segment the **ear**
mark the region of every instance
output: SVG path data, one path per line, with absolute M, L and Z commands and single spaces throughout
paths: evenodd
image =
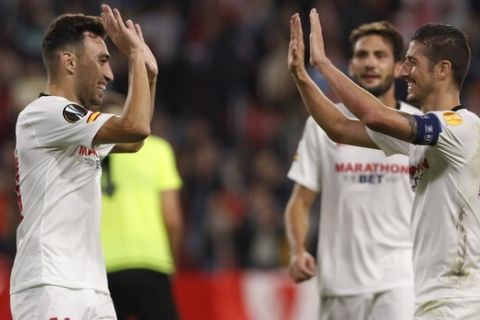
M 438 79 L 440 80 L 444 80 L 450 78 L 452 74 L 452 65 L 450 61 L 446 60 L 442 60 L 436 64 L 435 69 L 435 73 Z
M 61 58 L 62 65 L 69 74 L 74 74 L 76 69 L 77 63 L 77 58 L 75 54 L 70 52 L 62 52 L 60 55 L 60 60 Z

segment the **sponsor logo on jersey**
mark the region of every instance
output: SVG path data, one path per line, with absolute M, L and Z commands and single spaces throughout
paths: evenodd
M 76 104 L 68 104 L 63 110 L 63 116 L 67 122 L 71 123 L 75 123 L 81 119 L 87 114 L 87 110 L 81 106 Z
M 95 150 L 82 145 L 80 145 L 78 150 L 78 154 L 82 157 L 86 164 L 96 169 L 100 169 L 101 166 L 100 157 L 97 151 Z
M 377 173 L 394 173 L 407 174 L 409 173 L 409 169 L 407 165 L 396 164 L 380 163 L 336 163 L 335 168 L 336 172 L 351 172 L 372 173 L 370 172 Z
M 448 125 L 457 126 L 463 123 L 463 120 L 460 115 L 459 116 L 456 112 L 450 111 L 448 111 L 443 113 L 443 117 L 445 121 Z
M 97 120 L 97 119 L 100 115 L 101 113 L 97 111 L 96 112 L 92 112 L 88 117 L 87 119 L 87 123 L 91 123 Z
M 337 173 L 342 175 L 342 179 L 350 183 L 369 184 L 374 184 L 395 183 L 410 173 L 408 165 L 393 163 L 377 163 L 345 162 L 343 163 L 335 163 L 335 170 Z

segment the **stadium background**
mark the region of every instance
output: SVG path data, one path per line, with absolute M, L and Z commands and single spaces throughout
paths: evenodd
M 286 65 L 290 15 L 298 11 L 304 16 L 313 5 L 320 13 L 326 41 L 327 54 L 345 71 L 349 52 L 347 40 L 349 31 L 361 23 L 384 19 L 393 22 L 408 40 L 416 28 L 426 22 L 435 21 L 457 25 L 468 33 L 472 47 L 472 64 L 462 95 L 462 102 L 480 115 L 480 2 L 473 0 L 300 0 L 170 0 L 104 1 L 119 8 L 123 15 L 141 24 L 147 41 L 157 56 L 160 69 L 154 123 L 154 132 L 168 139 L 174 147 L 184 185 L 182 196 L 185 225 L 183 251 L 175 286 L 183 319 L 259 319 L 263 320 L 314 319 L 316 300 L 315 286 L 313 282 L 297 287 L 288 280 L 285 268 L 288 262 L 287 246 L 284 235 L 283 212 L 292 184 L 285 177 L 307 115 L 288 73 Z M 67 12 L 98 14 L 100 3 L 96 1 L 72 0 L 0 0 L 0 173 L 0 319 L 8 319 L 8 276 L 15 248 L 15 229 L 20 219 L 17 209 L 14 188 L 15 165 L 13 157 L 15 120 L 19 111 L 45 88 L 45 73 L 42 65 L 40 44 L 46 27 L 56 15 Z M 116 80 L 108 87 L 125 93 L 127 82 L 126 62 L 112 49 L 112 65 Z M 321 77 L 315 76 L 316 81 L 334 99 Z M 401 99 L 406 91 L 400 81 L 398 95 Z M 311 229 L 312 252 L 315 244 L 315 228 Z

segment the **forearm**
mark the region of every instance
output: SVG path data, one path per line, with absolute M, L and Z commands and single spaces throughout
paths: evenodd
M 328 60 L 321 63 L 316 63 L 315 67 L 324 77 L 334 92 L 350 111 L 363 122 L 368 125 L 378 112 L 384 110 L 384 105 L 378 99 L 355 83 L 347 76 L 337 68 Z
M 181 243 L 183 231 L 183 226 L 180 224 L 176 224 L 178 225 L 173 225 L 167 226 L 167 232 L 169 236 L 169 240 L 171 252 L 172 252 L 172 256 L 175 266 L 178 266 L 181 253 Z
M 318 87 L 306 72 L 300 73 L 294 77 L 295 83 L 299 91 L 304 104 L 310 114 L 314 119 L 322 128 L 327 134 L 331 138 L 335 140 L 335 138 L 338 134 L 336 125 L 345 118 L 344 114 L 340 111 L 338 109 L 334 104 Z
M 142 52 L 139 50 L 130 55 L 128 58 L 129 62 L 129 85 L 127 97 L 124 109 L 121 118 L 128 127 L 132 127 L 147 137 L 150 133 L 151 109 L 151 97 L 149 83 L 147 73 L 145 66 L 145 60 Z
M 178 264 L 179 256 L 180 258 L 182 240 L 183 236 L 183 224 L 182 213 L 179 196 L 179 190 L 167 190 L 162 192 L 160 196 L 161 198 L 162 207 L 163 219 L 168 236 L 172 256 L 176 265 Z
M 150 121 L 153 117 L 155 106 L 156 93 L 157 77 L 155 76 L 154 78 L 150 78 L 149 80 L 150 96 L 151 101 L 150 102 Z
M 309 208 L 302 206 L 299 202 L 290 200 L 287 205 L 285 212 L 285 221 L 287 237 L 291 255 L 300 254 L 306 251 L 306 242 L 309 226 Z

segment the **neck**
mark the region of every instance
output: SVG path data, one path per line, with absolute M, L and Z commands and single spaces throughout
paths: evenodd
M 81 104 L 73 88 L 73 85 L 70 80 L 64 79 L 62 81 L 58 81 L 50 79 L 49 79 L 47 83 L 46 93 L 50 95 L 62 97 L 66 98 L 66 99 L 76 103 Z
M 386 106 L 395 109 L 397 105 L 397 101 L 395 97 L 394 91 L 395 91 L 393 84 L 383 95 L 376 97 Z
M 460 94 L 458 88 L 452 88 L 448 89 L 442 88 L 443 89 L 432 92 L 422 104 L 422 110 L 424 113 L 432 111 L 441 111 L 450 110 L 456 106 L 460 105 Z

